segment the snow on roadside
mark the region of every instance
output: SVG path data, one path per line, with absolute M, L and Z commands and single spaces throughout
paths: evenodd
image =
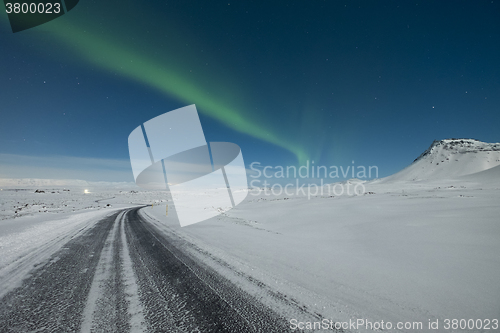
M 16 219 L 18 230 L 11 232 L 4 232 L 6 228 L 0 224 L 0 297 L 19 285 L 29 272 L 39 264 L 48 260 L 53 254 L 59 250 L 72 238 L 81 234 L 90 228 L 98 221 L 102 218 L 115 212 L 119 208 L 102 211 L 92 211 L 74 214 L 72 213 L 66 213 L 56 217 L 39 216 L 34 218 L 33 216 Z
M 88 188 L 74 187 L 46 187 L 2 188 L 0 192 L 0 297 L 20 284 L 22 280 L 37 265 L 46 261 L 72 238 L 81 234 L 93 226 L 96 222 L 120 209 L 154 202 L 157 195 L 150 192 L 139 192 L 135 186 L 129 189 L 100 187 Z
M 165 205 L 142 210 L 148 215 L 155 216 L 165 225 L 164 232 L 173 232 L 193 243 L 203 251 L 213 255 L 270 286 L 276 291 L 287 295 L 326 317 L 338 320 L 357 318 L 391 321 L 423 321 L 450 318 L 495 318 L 500 312 L 500 287 L 496 280 L 500 273 L 500 225 L 498 221 L 500 190 L 497 181 L 468 178 L 454 180 L 380 183 L 376 181 L 365 185 L 370 194 L 360 196 L 295 198 L 249 197 L 239 206 L 212 219 L 182 229 L 175 220 L 174 209 L 169 208 L 169 217 L 165 219 Z

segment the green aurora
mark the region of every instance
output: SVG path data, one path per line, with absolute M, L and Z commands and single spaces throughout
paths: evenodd
M 146 52 L 138 52 L 143 47 L 127 47 L 120 34 L 106 37 L 102 34 L 92 33 L 88 27 L 82 28 L 81 24 L 69 23 L 68 19 L 60 18 L 43 25 L 43 29 L 52 33 L 56 38 L 55 42 L 69 48 L 73 55 L 86 62 L 97 66 L 104 70 L 114 73 L 149 86 L 165 94 L 188 104 L 196 104 L 200 112 L 218 121 L 232 129 L 283 148 L 294 154 L 299 164 L 305 163 L 311 157 L 300 144 L 280 133 L 265 126 L 266 121 L 249 112 L 245 112 L 242 107 L 235 107 L 228 102 L 228 98 L 217 97 L 215 93 L 209 93 L 210 89 L 191 80 L 180 72 L 181 64 L 168 61 L 160 62 Z M 229 87 L 219 86 L 217 91 L 232 91 Z

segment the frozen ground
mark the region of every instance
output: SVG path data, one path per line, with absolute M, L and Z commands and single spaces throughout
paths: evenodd
M 249 196 L 244 203 L 216 218 L 184 228 L 179 228 L 174 216 L 166 219 L 167 232 L 175 232 L 200 246 L 203 250 L 218 256 L 259 280 L 304 303 L 314 311 L 321 313 L 324 317 L 342 321 L 352 318 L 362 318 L 374 321 L 420 321 L 452 319 L 498 318 L 500 314 L 500 256 L 500 183 L 489 178 L 485 183 L 480 176 L 465 179 L 419 182 L 367 183 L 366 188 L 371 194 L 349 197 L 316 196 L 309 199 L 296 197 L 287 199 L 261 196 L 255 197 Z M 164 206 L 143 210 L 163 222 Z M 499 168 L 494 175 L 500 180 Z
M 249 195 L 244 203 L 216 218 L 185 228 L 178 228 L 174 213 L 165 218 L 165 206 L 143 210 L 147 214 L 155 217 L 165 225 L 166 232 L 175 232 L 196 244 L 205 251 L 222 258 L 247 274 L 298 300 L 325 317 L 341 321 L 360 318 L 378 321 L 392 322 L 419 321 L 427 325 L 429 320 L 462 319 L 498 319 L 500 315 L 500 204 L 500 167 L 498 163 L 498 144 L 486 144 L 468 140 L 455 143 L 445 140 L 442 144 L 436 143 L 411 166 L 388 178 L 364 183 L 367 194 L 360 196 L 343 196 L 317 195 L 312 197 L 279 195 Z M 436 165 L 435 159 L 441 158 L 449 161 L 453 156 L 455 164 Z M 422 176 L 418 176 L 417 169 L 422 169 Z M 476 151 L 472 145 L 480 146 Z
M 1 212 L 0 229 L 0 282 L 2 294 L 11 289 L 34 267 L 45 260 L 78 232 L 83 232 L 93 226 L 99 218 L 122 208 L 144 204 L 151 205 L 142 209 L 140 214 L 165 234 L 186 241 L 184 251 L 213 267 L 236 285 L 291 320 L 297 313 L 287 312 L 276 299 L 276 294 L 305 309 L 304 314 L 315 314 L 337 321 L 361 319 L 396 323 L 410 321 L 422 322 L 425 329 L 429 320 L 439 320 L 441 329 L 445 319 L 499 319 L 500 315 L 500 205 L 500 166 L 482 163 L 490 158 L 486 152 L 475 157 L 459 156 L 468 163 L 448 179 L 432 177 L 433 173 L 446 174 L 441 167 L 424 168 L 430 179 L 415 180 L 414 166 L 410 179 L 406 179 L 407 169 L 396 177 L 364 183 L 367 193 L 360 196 L 333 196 L 329 195 L 295 196 L 249 195 L 245 201 L 235 208 L 207 221 L 181 228 L 176 218 L 175 209 L 166 193 L 146 192 L 134 187 L 126 188 L 94 187 L 84 193 L 85 188 L 74 186 L 65 191 L 63 187 L 24 187 L 22 191 L 4 187 L 0 193 Z M 483 167 L 479 168 L 471 160 L 479 160 Z M 425 162 L 434 161 L 434 156 L 426 156 Z M 46 193 L 34 193 L 37 188 Z
M 147 204 L 151 205 L 162 200 L 151 192 L 138 192 L 136 187 L 125 186 L 111 187 L 107 185 L 97 184 L 84 186 L 74 185 L 57 186 L 52 182 L 45 184 L 39 182 L 35 185 L 28 183 L 14 184 L 10 180 L 1 182 L 0 193 L 0 297 L 13 288 L 19 285 L 21 279 L 33 268 L 47 259 L 64 245 L 67 241 L 91 228 L 98 220 L 123 208 Z
M 105 209 L 92 208 L 68 213 L 35 213 L 31 216 L 13 218 L 12 224 L 25 224 L 16 230 L 3 234 L 1 241 L 3 259 L 0 270 L 0 332 L 224 332 L 229 333 L 274 332 L 290 332 L 287 322 L 279 312 L 263 305 L 258 299 L 230 281 L 225 275 L 186 253 L 186 246 L 191 246 L 171 233 L 167 234 L 160 231 L 137 211 L 141 208 L 124 208 L 131 205 L 119 203 L 133 196 L 148 201 L 148 193 L 117 192 L 115 196 L 100 202 L 111 201 L 113 205 Z M 317 316 L 285 300 L 280 302 L 292 313 L 309 318 Z M 44 215 L 52 218 L 43 220 Z

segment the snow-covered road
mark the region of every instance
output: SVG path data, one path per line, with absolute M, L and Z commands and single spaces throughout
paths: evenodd
M 169 332 L 289 332 L 287 320 L 205 264 L 181 250 L 184 245 L 181 240 L 170 236 L 156 228 L 138 213 L 139 208 L 129 208 L 109 214 L 73 237 L 48 259 L 31 271 L 18 287 L 13 288 L 2 297 L 0 304 L 0 332 L 7 332 Z M 303 316 L 308 315 L 304 310 Z

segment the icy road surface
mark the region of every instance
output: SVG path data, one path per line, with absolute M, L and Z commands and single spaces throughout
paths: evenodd
M 139 208 L 131 208 L 112 213 L 81 233 L 76 235 L 46 261 L 38 265 L 20 285 L 5 294 L 0 302 L 0 332 L 251 332 L 288 332 L 287 321 L 202 262 L 178 249 L 180 240 L 161 232 L 138 213 Z

